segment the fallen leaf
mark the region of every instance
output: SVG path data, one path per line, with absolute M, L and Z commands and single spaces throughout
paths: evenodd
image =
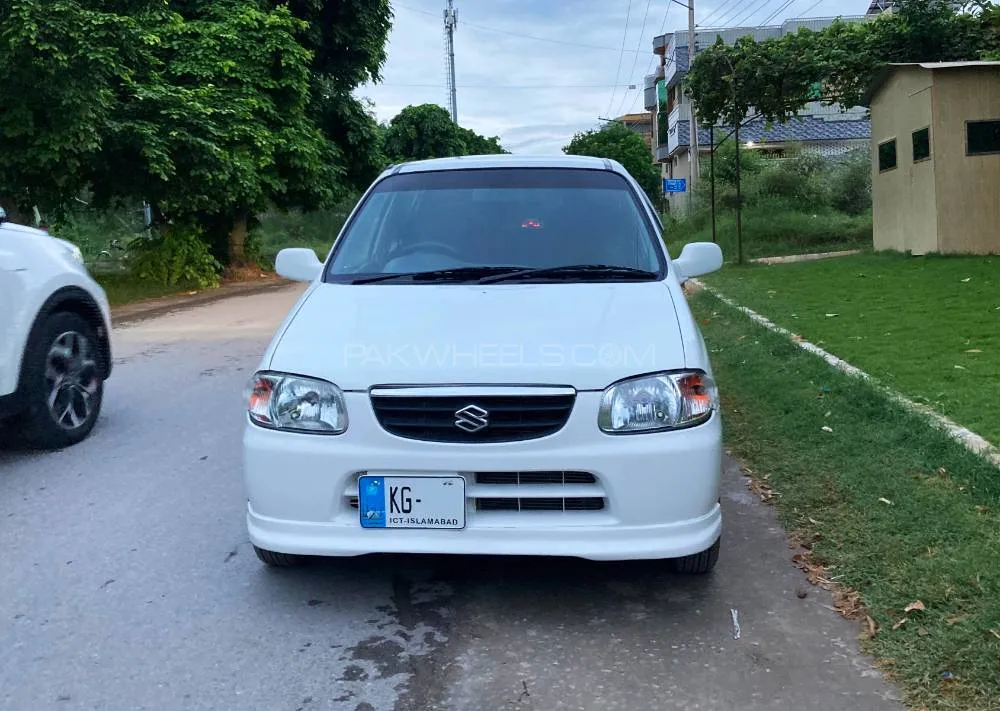
M 903 626 L 904 626 L 907 621 L 906 617 L 902 618 L 893 625 L 892 628 L 893 631 L 897 630 Z
M 982 350 L 980 349 L 970 349 L 965 351 L 967 353 L 982 353 Z
M 947 624 L 952 625 L 958 624 L 960 622 L 965 619 L 965 616 L 953 615 L 946 619 Z
M 924 637 L 922 636 L 927 636 L 929 633 L 926 629 L 921 627 L 922 628 L 918 628 L 917 633 L 919 636 Z
M 968 278 L 961 279 L 962 283 L 967 283 L 971 281 L 971 277 L 966 277 Z
M 822 429 L 822 431 L 830 433 L 833 432 L 833 429 L 828 426 L 823 426 Z
M 955 364 L 954 367 L 956 369 L 966 370 L 966 368 L 960 365 Z
M 904 611 L 908 613 L 914 611 L 924 611 L 925 607 L 921 600 L 916 601 L 912 602 L 905 607 Z
M 824 417 L 828 418 L 833 414 L 831 413 L 833 412 L 829 411 L 825 413 Z
M 839 314 L 835 313 L 828 313 L 827 312 L 826 317 L 830 318 L 839 316 Z
M 997 638 L 1000 639 L 1000 632 L 994 629 L 990 629 L 989 632 Z
M 887 505 L 893 505 L 893 502 L 883 497 L 879 497 L 879 501 Z

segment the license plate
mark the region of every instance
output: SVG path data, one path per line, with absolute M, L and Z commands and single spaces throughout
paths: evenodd
M 466 504 L 465 491 L 465 479 L 460 476 L 372 476 L 366 475 L 359 478 L 359 503 L 360 523 L 363 528 L 442 529 L 463 529 L 465 525 Z

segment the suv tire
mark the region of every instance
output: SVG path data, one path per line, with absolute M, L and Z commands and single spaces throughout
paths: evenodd
M 23 361 L 21 385 L 26 408 L 20 417 L 20 432 L 26 442 L 42 449 L 59 449 L 77 444 L 88 436 L 100 415 L 104 384 L 100 373 L 98 336 L 94 327 L 82 316 L 69 312 L 57 312 L 47 317 L 27 345 Z

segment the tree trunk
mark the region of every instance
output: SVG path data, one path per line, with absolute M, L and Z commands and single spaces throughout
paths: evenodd
M 246 249 L 248 233 L 248 211 L 239 211 L 233 221 L 233 224 L 228 236 L 228 258 L 229 266 L 235 267 L 244 266 L 246 263 Z
M 18 208 L 16 201 L 11 196 L 2 195 L 0 198 L 0 207 L 5 211 L 9 222 L 19 224 L 26 225 L 30 223 L 25 221 L 25 217 Z

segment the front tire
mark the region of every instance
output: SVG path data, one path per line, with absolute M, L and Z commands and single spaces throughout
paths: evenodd
M 254 550 L 258 558 L 265 564 L 270 567 L 291 567 L 296 565 L 302 561 L 300 556 L 276 552 L 260 548 L 254 545 Z
M 721 546 L 721 536 L 710 548 L 699 553 L 676 559 L 673 561 L 674 569 L 677 573 L 688 575 L 702 575 L 710 573 L 715 567 L 719 557 Z
M 66 311 L 49 315 L 25 350 L 22 384 L 26 407 L 20 418 L 20 433 L 27 443 L 43 449 L 59 449 L 77 444 L 89 435 L 100 414 L 103 398 L 103 380 L 100 374 L 98 336 L 93 326 L 81 316 Z

